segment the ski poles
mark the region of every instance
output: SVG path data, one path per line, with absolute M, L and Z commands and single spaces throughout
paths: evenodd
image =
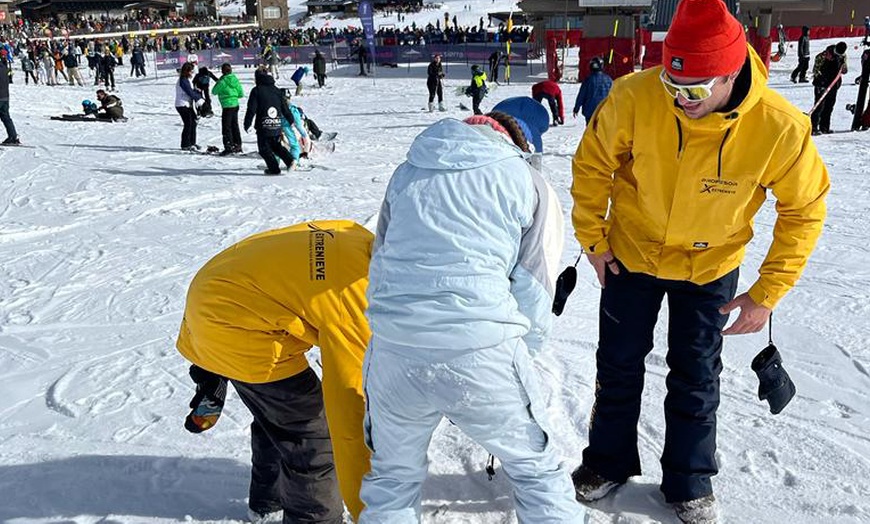
M 833 80 L 822 94 L 820 98 L 816 101 L 813 107 L 805 114 L 810 115 L 817 109 L 836 83 L 842 78 L 843 73 L 841 69 Z

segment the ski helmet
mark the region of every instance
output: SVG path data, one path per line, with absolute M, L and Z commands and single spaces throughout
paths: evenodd
M 602 71 L 604 67 L 604 61 L 599 57 L 594 57 L 590 60 L 589 67 L 592 72 Z

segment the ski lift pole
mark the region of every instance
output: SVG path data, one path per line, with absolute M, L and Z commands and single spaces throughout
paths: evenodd
M 619 19 L 615 18 L 614 24 L 614 28 L 611 41 L 608 60 L 608 65 L 612 65 L 613 61 L 614 51 L 614 46 L 615 38 L 617 37 L 619 24 Z
M 377 68 L 376 49 L 373 44 L 371 51 L 372 69 L 372 76 L 373 86 L 376 86 L 376 74 Z
M 507 35 L 505 44 L 506 48 L 505 67 L 505 78 L 508 85 L 510 85 L 510 60 L 511 52 L 512 32 L 513 28 L 512 15 L 513 11 L 511 9 L 507 23 Z
M 570 23 L 568 19 L 568 2 L 569 1 L 565 0 L 564 7 L 565 5 L 564 13 L 565 25 L 565 29 L 563 37 L 562 58 L 562 69 L 565 65 L 566 55 L 568 44 L 568 34 L 570 30 Z M 556 65 L 558 68 L 558 63 Z

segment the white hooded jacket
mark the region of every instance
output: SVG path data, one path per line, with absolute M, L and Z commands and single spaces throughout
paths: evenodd
M 476 349 L 493 347 L 511 338 L 522 337 L 533 353 L 540 349 L 551 324 L 551 307 L 556 273 L 563 247 L 563 215 L 552 187 L 526 161 L 527 154 L 483 129 L 447 118 L 427 128 L 414 141 L 403 164 L 396 169 L 387 189 L 378 224 L 371 265 L 367 315 L 373 332 L 372 343 L 410 357 L 430 361 L 444 361 Z

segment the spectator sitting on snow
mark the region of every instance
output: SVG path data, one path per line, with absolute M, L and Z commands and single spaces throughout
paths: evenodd
M 96 96 L 101 105 L 96 115 L 97 119 L 111 120 L 115 121 L 124 120 L 124 111 L 122 101 L 115 95 L 110 95 L 105 90 L 101 89 L 96 91 Z

